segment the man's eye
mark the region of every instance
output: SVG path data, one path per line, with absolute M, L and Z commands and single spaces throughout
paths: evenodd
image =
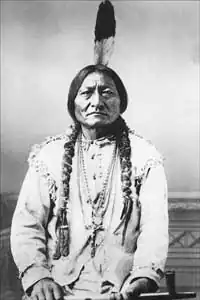
M 113 92 L 110 90 L 103 90 L 102 93 L 103 96 L 108 96 L 113 95 Z
M 81 91 L 80 94 L 86 97 L 89 97 L 91 95 L 91 91 L 87 90 L 85 91 Z

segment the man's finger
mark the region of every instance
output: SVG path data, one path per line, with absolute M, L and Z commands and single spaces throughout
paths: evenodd
M 109 300 L 122 300 L 122 294 L 118 292 L 111 292 L 110 297 L 109 295 Z
M 53 291 L 52 289 L 46 289 L 45 292 L 45 300 L 54 300 Z
M 53 288 L 54 299 L 57 300 L 63 299 L 63 292 L 61 291 L 61 287 L 60 289 L 56 284 Z
M 33 295 L 35 296 L 31 296 L 30 299 L 33 300 L 38 300 L 40 299 L 36 296 L 38 295 Z
M 112 288 L 112 286 L 110 285 L 104 285 L 106 286 L 101 287 L 101 294 L 108 293 Z
M 36 294 L 38 300 L 46 300 L 44 293 L 41 291 L 38 293 L 37 292 L 37 296 Z

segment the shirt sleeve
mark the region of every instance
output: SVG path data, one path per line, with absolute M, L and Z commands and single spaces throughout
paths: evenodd
M 11 229 L 11 248 L 14 260 L 19 270 L 22 281 L 22 284 L 25 291 L 36 282 L 41 279 L 47 277 L 52 277 L 48 266 L 46 254 L 46 237 L 45 228 L 46 228 L 49 215 L 50 205 L 50 199 L 48 189 L 47 180 L 41 176 L 34 167 L 30 167 L 23 183 L 14 215 L 13 217 Z
M 167 189 L 167 184 L 164 169 L 162 164 L 158 164 L 157 166 L 149 168 L 147 171 L 142 184 L 139 197 L 139 201 L 141 205 L 141 209 L 140 232 L 137 243 L 137 249 L 134 255 L 133 267 L 131 275 L 131 278 L 146 277 L 154 280 L 159 287 L 159 280 L 163 277 L 165 264 L 168 251 L 168 212 Z

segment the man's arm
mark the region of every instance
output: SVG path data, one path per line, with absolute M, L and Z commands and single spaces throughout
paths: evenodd
M 137 243 L 137 249 L 134 256 L 132 275 L 134 278 L 139 277 L 147 277 L 155 281 L 159 285 L 160 280 L 163 275 L 166 260 L 168 251 L 168 210 L 167 187 L 165 173 L 162 164 L 157 165 L 157 166 L 150 168 L 147 172 L 146 178 L 144 180 L 140 191 L 139 200 L 141 204 L 141 209 L 140 232 Z
M 130 276 L 125 283 L 122 289 L 122 294 L 126 300 L 128 294 L 136 295 L 138 293 L 155 291 L 157 286 L 159 286 L 159 282 L 163 275 L 165 263 L 167 257 L 168 247 L 168 216 L 167 193 L 167 184 L 164 169 L 161 163 L 156 166 L 151 168 L 147 171 L 140 191 L 139 200 L 141 204 L 141 211 L 140 232 L 137 243 L 137 249 L 134 255 L 133 268 Z
M 11 247 L 13 256 L 20 273 L 20 277 L 22 280 L 22 284 L 25 291 L 36 282 L 43 278 L 51 278 L 51 274 L 47 263 L 46 254 L 46 228 L 49 215 L 50 206 L 50 202 L 47 183 L 45 178 L 41 177 L 34 167 L 30 167 L 28 171 L 21 189 L 16 209 L 13 217 L 11 231 Z

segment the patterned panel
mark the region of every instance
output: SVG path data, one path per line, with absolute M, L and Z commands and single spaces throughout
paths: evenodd
M 191 231 L 183 230 L 185 231 L 176 230 L 178 231 L 173 230 L 173 231 L 171 230 L 169 234 L 170 240 L 169 246 L 175 248 L 195 248 L 199 246 L 200 246 L 200 231 Z
M 167 262 L 166 270 L 175 270 L 176 274 L 176 290 L 181 292 L 182 291 L 193 291 L 197 292 L 197 300 L 200 300 L 200 231 L 200 203 L 198 199 L 193 200 L 191 199 L 183 199 L 177 200 L 171 201 L 170 205 L 169 218 L 170 219 L 169 226 L 169 238 L 170 236 L 169 247 L 170 245 Z M 165 282 L 163 282 L 162 287 L 165 291 L 166 287 Z

